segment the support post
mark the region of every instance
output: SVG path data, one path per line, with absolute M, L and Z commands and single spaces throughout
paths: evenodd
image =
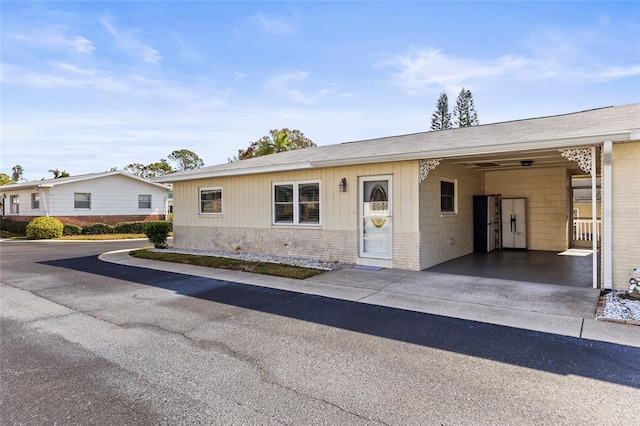
M 592 280 L 593 288 L 598 288 L 598 240 L 600 236 L 598 231 L 597 222 L 597 193 L 596 170 L 596 146 L 591 146 L 591 171 L 592 215 L 592 271 L 593 269 Z
M 603 156 L 604 162 L 602 175 L 603 175 L 602 189 L 603 195 L 603 216 L 602 220 L 603 228 L 603 240 L 601 245 L 602 249 L 603 263 L 603 288 L 608 289 L 613 288 L 612 253 L 612 239 L 613 235 L 612 230 L 612 189 L 613 185 L 612 178 L 612 141 L 605 141 L 603 145 Z

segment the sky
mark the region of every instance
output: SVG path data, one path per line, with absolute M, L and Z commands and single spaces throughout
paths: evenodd
M 52 168 L 75 175 L 121 169 L 132 163 L 153 164 L 178 149 L 192 150 L 209 166 L 224 163 L 241 149 L 277 128 L 298 129 L 317 144 L 322 145 L 428 131 L 439 95 L 446 92 L 451 110 L 462 87 L 471 91 L 481 124 L 576 112 L 600 107 L 640 102 L 640 1 L 505 2 L 357 1 L 348 2 L 98 1 L 5 1 L 0 2 L 0 117 L 1 131 L 0 172 L 11 175 L 13 165 L 22 165 L 26 181 L 53 177 Z

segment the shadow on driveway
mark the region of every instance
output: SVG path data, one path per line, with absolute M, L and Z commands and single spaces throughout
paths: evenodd
M 640 355 L 639 348 L 520 329 L 398 309 L 244 284 L 103 262 L 96 256 L 41 262 L 43 264 L 175 291 L 179 294 L 219 303 L 380 337 L 562 375 L 576 375 L 636 388 L 640 388 L 640 368 L 636 365 Z

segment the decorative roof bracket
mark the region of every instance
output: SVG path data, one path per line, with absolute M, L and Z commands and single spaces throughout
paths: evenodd
M 570 161 L 576 161 L 579 165 L 582 170 L 587 174 L 591 174 L 592 167 L 593 167 L 591 155 L 591 147 L 577 147 L 575 148 L 569 148 L 559 149 L 559 151 L 563 157 Z
M 429 160 L 421 160 L 419 161 L 419 165 L 420 183 L 424 181 L 427 177 L 429 172 L 434 169 L 439 165 L 441 160 L 439 159 L 433 159 Z

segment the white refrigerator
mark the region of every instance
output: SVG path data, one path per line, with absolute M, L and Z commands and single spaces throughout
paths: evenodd
M 501 201 L 501 221 L 502 243 L 502 248 L 527 249 L 526 209 L 526 198 L 503 198 Z

